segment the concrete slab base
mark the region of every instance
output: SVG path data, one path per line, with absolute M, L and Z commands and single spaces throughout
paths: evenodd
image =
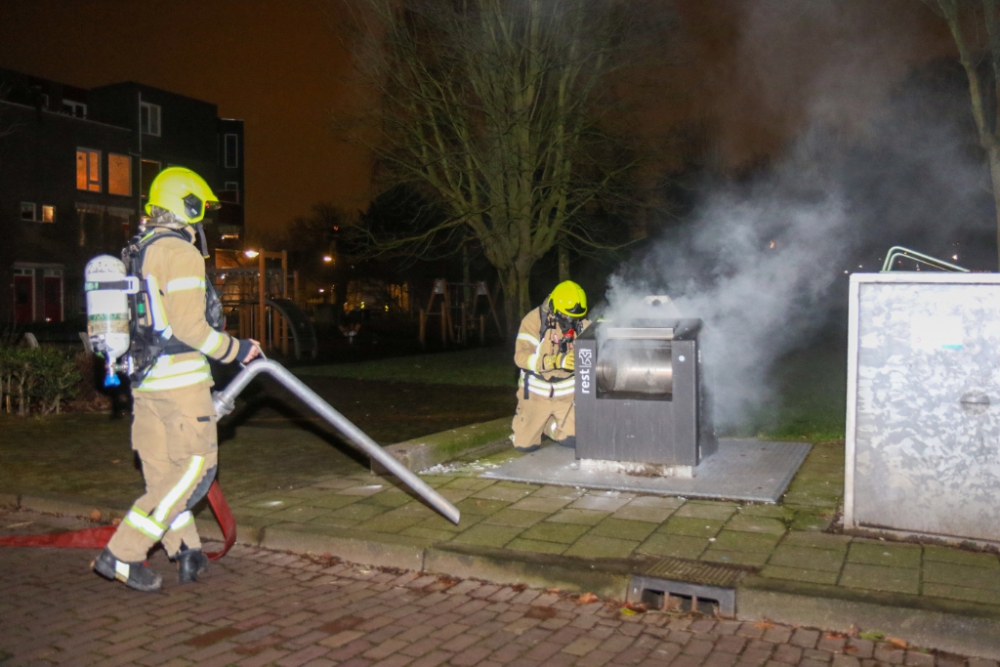
M 572 449 L 555 446 L 549 446 L 481 474 L 483 478 L 587 488 L 700 498 L 720 499 L 775 503 L 782 495 L 811 449 L 809 443 L 764 441 L 753 439 L 720 439 L 717 452 L 693 469 L 693 475 L 689 477 L 675 475 L 665 476 L 635 475 L 581 465 Z

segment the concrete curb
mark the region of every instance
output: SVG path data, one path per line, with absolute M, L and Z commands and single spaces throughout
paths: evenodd
M 429 573 L 444 574 L 461 578 L 475 578 L 503 584 L 522 584 L 537 588 L 555 587 L 565 591 L 594 593 L 602 597 L 625 600 L 632 573 L 651 565 L 651 561 L 626 559 L 590 559 L 532 553 L 478 546 L 438 543 L 426 550 L 423 569 Z
M 870 630 L 877 629 L 891 635 L 898 635 L 914 645 L 985 658 L 1000 659 L 1000 608 L 972 602 L 965 603 L 908 595 L 846 589 L 842 587 L 783 581 L 756 576 L 745 579 L 737 590 L 737 614 L 740 620 L 768 620 L 842 631 L 846 631 L 853 625 Z
M 411 471 L 418 472 L 452 460 L 459 456 L 476 452 L 481 450 L 484 455 L 508 446 L 507 437 L 511 430 L 511 417 L 506 417 L 444 431 L 388 446 L 384 449 Z M 377 473 L 384 472 L 383 468 L 373 461 L 372 470 Z

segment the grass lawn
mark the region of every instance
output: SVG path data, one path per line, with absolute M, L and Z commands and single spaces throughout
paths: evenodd
M 442 384 L 493 387 L 516 387 L 517 375 L 512 354 L 506 346 L 498 347 L 474 348 L 461 351 L 379 359 L 369 361 L 298 367 L 292 370 L 300 377 L 336 377 L 366 380 L 382 380 L 434 384 Z

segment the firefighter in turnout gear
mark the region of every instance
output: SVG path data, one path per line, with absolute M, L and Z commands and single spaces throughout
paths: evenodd
M 147 288 L 133 328 L 132 358 L 142 362 L 144 349 L 148 367 L 132 375 L 133 412 L 132 447 L 140 457 L 147 492 L 136 500 L 105 549 L 93 564 L 96 572 L 138 590 L 158 590 L 162 579 L 144 563 L 150 549 L 160 542 L 177 566 L 180 583 L 193 582 L 208 566 L 190 509 L 205 496 L 217 470 L 216 415 L 210 391 L 213 382 L 207 357 L 223 363 L 248 362 L 261 353 L 256 340 L 240 340 L 210 326 L 207 304 L 219 304 L 213 289 L 206 283 L 205 256 L 207 250 L 201 225 L 206 210 L 219 203 L 206 181 L 189 169 L 174 167 L 162 171 L 151 184 L 146 209 L 149 220 L 126 250 L 126 262 Z M 200 237 L 202 253 L 193 245 L 196 235 Z
M 528 313 L 522 320 L 516 341 L 514 361 L 520 369 L 517 410 L 513 422 L 512 442 L 518 452 L 531 452 L 540 448 L 542 434 L 567 447 L 575 447 L 574 368 L 573 339 L 590 323 L 584 318 L 587 312 L 586 294 L 579 285 L 571 281 L 564 281 L 557 286 L 542 305 Z

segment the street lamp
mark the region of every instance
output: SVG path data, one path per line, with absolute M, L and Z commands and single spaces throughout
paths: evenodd
M 244 255 L 248 258 L 252 259 L 258 257 L 259 253 L 258 251 L 252 249 L 249 249 L 245 250 Z
M 328 263 L 332 262 L 332 256 L 328 255 L 324 255 L 322 259 L 324 263 Z

